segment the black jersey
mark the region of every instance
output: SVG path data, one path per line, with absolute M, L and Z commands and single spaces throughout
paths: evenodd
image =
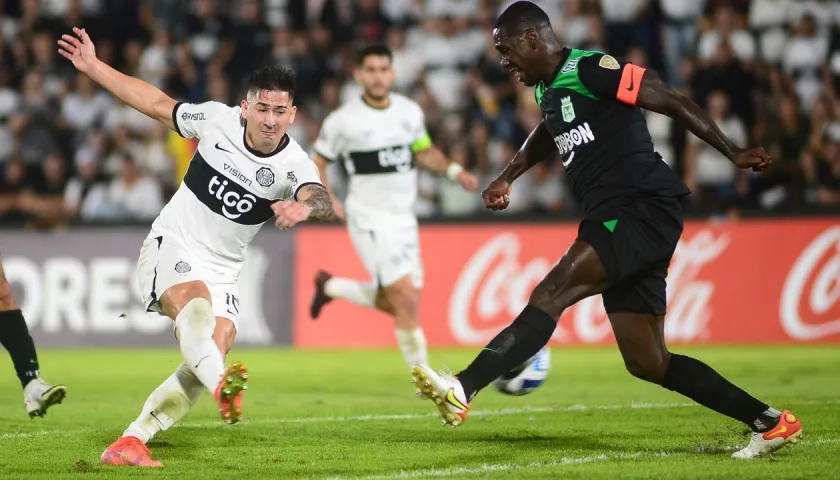
M 536 88 L 536 99 L 543 113 L 544 123 L 559 149 L 572 191 L 587 213 L 608 202 L 631 199 L 637 196 L 657 196 L 682 197 L 690 193 L 687 187 L 654 150 L 644 115 L 635 102 L 644 69 L 599 52 L 565 49 L 566 59 L 558 66 L 555 78 L 551 84 L 540 82 Z

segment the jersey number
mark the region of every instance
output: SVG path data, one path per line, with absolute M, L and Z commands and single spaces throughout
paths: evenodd
M 227 293 L 226 296 L 227 312 L 232 315 L 239 315 L 239 300 L 234 294 Z

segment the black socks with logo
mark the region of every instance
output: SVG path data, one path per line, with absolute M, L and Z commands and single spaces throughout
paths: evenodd
M 712 410 L 747 424 L 755 431 L 760 432 L 768 430 L 777 425 L 780 417 L 780 412 L 767 406 L 727 380 L 706 364 L 693 358 L 671 353 L 670 360 L 662 386 L 667 389 L 677 392 Z
M 545 312 L 529 304 L 512 323 L 495 337 L 479 354 L 471 364 L 464 370 L 456 375 L 462 386 L 469 402 L 481 390 L 497 378 L 527 361 L 548 343 L 556 327 L 556 320 Z
M 17 375 L 24 387 L 32 380 L 39 376 L 39 367 L 34 342 L 29 334 L 28 327 L 20 309 L 7 311 L 0 311 L 0 343 L 9 353 L 13 362 Z

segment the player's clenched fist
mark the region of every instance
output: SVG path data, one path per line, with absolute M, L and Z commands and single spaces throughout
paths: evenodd
M 763 171 L 770 167 L 772 163 L 771 157 L 767 154 L 763 148 L 759 147 L 739 151 L 734 153 L 732 160 L 739 168 L 745 169 L 750 168 L 754 171 Z
M 292 201 L 279 201 L 272 204 L 272 209 L 276 217 L 275 224 L 279 229 L 288 229 L 301 222 L 306 221 L 309 217 L 312 211 L 311 207 L 303 203 Z
M 511 188 L 511 184 L 502 179 L 496 179 L 488 185 L 488 187 L 483 191 L 482 196 L 483 199 L 487 208 L 493 210 L 503 210 L 509 205 Z

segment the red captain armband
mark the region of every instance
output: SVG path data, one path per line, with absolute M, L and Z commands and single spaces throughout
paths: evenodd
M 617 100 L 630 105 L 635 105 L 640 91 L 640 85 L 646 69 L 633 64 L 627 63 L 624 67 L 616 96 Z

